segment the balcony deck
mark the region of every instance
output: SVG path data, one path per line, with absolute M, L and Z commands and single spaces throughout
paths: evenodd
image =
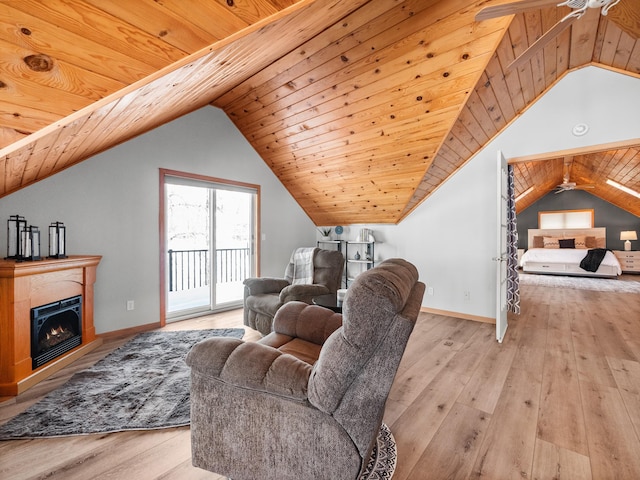
M 188 310 L 200 307 L 207 307 L 210 303 L 209 296 L 210 287 L 208 285 L 200 287 L 177 291 L 168 292 L 168 313 L 172 313 L 178 311 Z M 241 281 L 235 282 L 216 283 L 216 292 L 217 296 L 216 301 L 216 305 L 233 304 L 241 304 L 243 297 L 243 285 Z

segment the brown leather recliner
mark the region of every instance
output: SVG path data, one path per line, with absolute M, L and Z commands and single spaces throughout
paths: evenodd
M 309 284 L 294 284 L 295 270 L 294 256 L 299 249 L 292 254 L 291 259 L 285 270 L 284 278 L 249 278 L 245 279 L 243 320 L 245 325 L 257 330 L 264 335 L 269 334 L 272 330 L 273 319 L 278 309 L 287 302 L 294 301 L 301 301 L 311 305 L 313 298 L 322 295 L 337 292 L 341 285 L 344 268 L 344 257 L 340 251 L 313 248 L 313 282 Z

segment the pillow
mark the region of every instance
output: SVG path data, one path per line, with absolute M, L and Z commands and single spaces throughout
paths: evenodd
M 555 249 L 559 248 L 559 243 L 558 241 L 559 239 L 555 237 L 543 237 L 544 248 L 555 248 Z
M 586 236 L 585 239 L 585 247 L 589 249 L 597 248 L 596 247 L 596 237 L 594 236 Z
M 582 235 L 583 236 L 575 236 L 575 247 L 573 248 L 580 249 L 585 249 L 587 248 L 586 243 L 586 236 Z
M 533 236 L 533 245 L 529 247 L 532 248 L 544 248 L 544 244 L 543 237 L 541 236 Z
M 559 242 L 559 248 L 575 248 L 575 241 L 574 237 L 569 239 L 559 239 L 558 244 Z

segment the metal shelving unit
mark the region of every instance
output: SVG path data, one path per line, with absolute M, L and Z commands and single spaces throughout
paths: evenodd
M 355 241 L 345 241 L 345 257 L 346 261 L 345 270 L 345 285 L 348 288 L 350 282 L 352 282 L 358 274 L 365 270 L 372 268 L 375 264 L 375 242 Z M 356 250 L 356 252 L 350 254 L 349 251 L 350 245 L 351 248 L 360 246 L 360 249 Z

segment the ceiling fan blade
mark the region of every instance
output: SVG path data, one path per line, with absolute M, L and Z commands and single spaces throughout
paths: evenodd
M 563 31 L 574 23 L 578 19 L 575 17 L 567 17 L 557 23 L 549 30 L 539 38 L 526 50 L 512 62 L 509 64 L 508 69 L 518 68 L 519 66 L 528 61 L 548 43 Z
M 546 7 L 552 5 L 556 5 L 561 0 L 523 0 L 523 1 L 491 6 L 481 9 L 476 15 L 475 20 L 478 21 L 509 15 L 520 13 L 533 9 Z
M 575 187 L 575 189 L 580 190 L 592 189 L 595 188 L 595 185 L 588 184 L 590 185 L 579 185 Z
M 619 4 L 614 5 L 608 12 L 606 18 L 611 20 L 615 23 L 626 33 L 636 39 L 640 39 L 640 0 L 621 0 Z

